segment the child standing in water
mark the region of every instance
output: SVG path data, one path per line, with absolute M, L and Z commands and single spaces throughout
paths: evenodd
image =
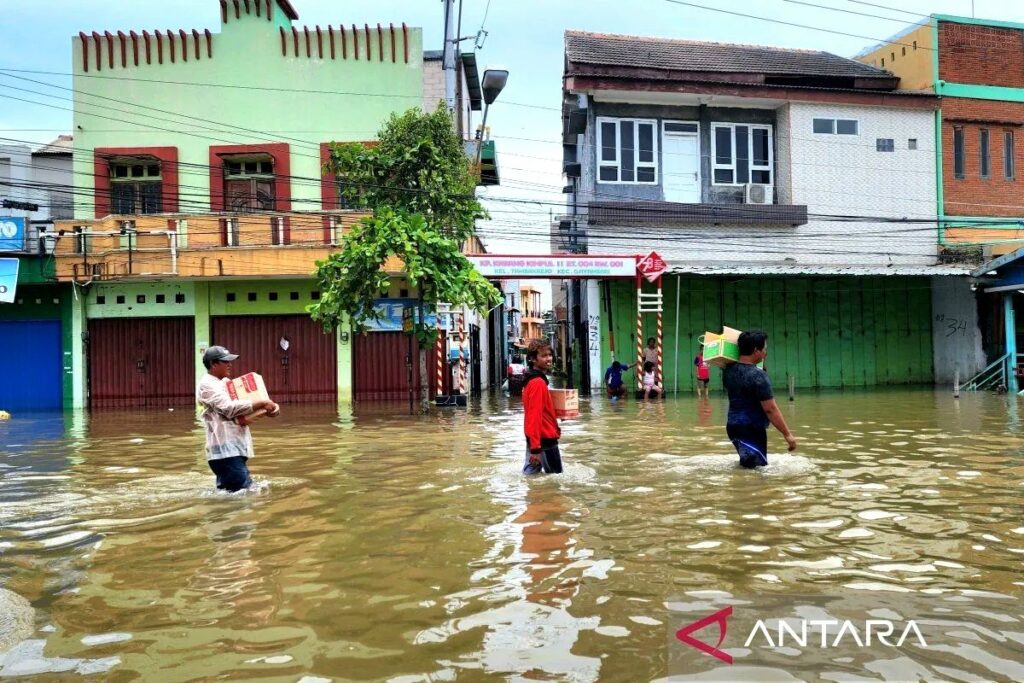
M 644 399 L 650 399 L 659 398 L 662 393 L 662 389 L 656 382 L 655 363 L 648 361 L 644 363 L 643 371 L 642 383 L 644 395 Z
M 553 364 L 553 351 L 551 345 L 541 340 L 535 340 L 530 343 L 527 353 L 527 362 L 530 368 L 525 374 L 523 393 L 524 417 L 524 431 L 527 441 L 527 454 L 523 469 L 524 474 L 553 473 L 562 473 L 562 465 L 558 442 L 561 433 L 548 387 L 546 372 L 550 370 Z
M 709 398 L 709 389 L 710 375 L 709 366 L 705 361 L 703 355 L 703 346 L 698 352 L 694 360 L 694 365 L 696 369 L 696 386 L 698 399 L 702 397 L 706 399 Z

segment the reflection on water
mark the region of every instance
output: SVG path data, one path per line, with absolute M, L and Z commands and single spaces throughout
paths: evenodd
M 90 415 L 20 416 L 0 424 L 0 588 L 29 600 L 31 628 L 8 639 L 21 644 L 0 657 L 0 676 L 108 674 L 147 680 L 271 677 L 289 680 L 311 677 L 401 681 L 506 678 L 626 681 L 664 677 L 672 618 L 665 602 L 688 591 L 713 589 L 730 595 L 835 593 L 957 595 L 973 589 L 1020 596 L 1024 533 L 1020 502 L 1024 476 L 1015 396 L 965 395 L 958 403 L 942 392 L 891 391 L 803 394 L 782 408 L 802 443 L 797 456 L 776 452 L 764 471 L 741 471 L 723 433 L 724 401 L 683 398 L 649 403 L 593 401 L 576 421 L 564 423 L 564 476 L 523 478 L 521 416 L 516 400 L 484 400 L 484 406 L 423 417 L 393 416 L 378 407 L 339 416 L 331 406 L 294 407 L 279 420 L 256 426 L 255 491 L 233 495 L 215 491 L 202 454 L 202 433 L 191 412 L 107 412 Z M 978 658 L 976 676 L 1001 678 Z

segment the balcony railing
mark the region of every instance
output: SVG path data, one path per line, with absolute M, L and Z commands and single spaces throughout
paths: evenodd
M 683 203 L 652 201 L 597 201 L 589 203 L 586 218 L 590 225 L 649 224 L 656 225 L 759 225 L 770 226 L 787 225 L 796 226 L 808 223 L 807 205 L 765 204 Z
M 55 226 L 56 242 L 54 248 L 58 280 L 85 280 L 160 277 L 281 276 L 307 276 L 313 271 L 316 261 L 325 258 L 337 245 L 343 234 L 366 213 L 348 210 L 326 212 L 235 214 L 171 214 L 110 217 L 93 221 L 58 221 Z

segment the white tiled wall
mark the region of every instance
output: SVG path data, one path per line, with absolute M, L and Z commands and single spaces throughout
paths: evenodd
M 809 222 L 802 226 L 766 226 L 694 225 L 676 227 L 588 226 L 589 252 L 594 253 L 623 253 L 654 248 L 673 266 L 687 264 L 767 263 L 861 265 L 928 265 L 936 262 L 937 241 L 934 112 L 902 109 L 828 104 L 790 103 L 778 110 L 775 133 L 777 202 L 808 205 Z M 812 120 L 817 117 L 857 119 L 860 130 L 858 136 L 813 134 Z M 876 152 L 877 138 L 892 138 L 895 142 L 895 152 Z M 920 220 L 916 223 L 892 223 L 880 218 Z M 908 150 L 909 139 L 917 139 L 917 150 Z M 844 220 L 835 216 L 855 216 L 861 220 Z

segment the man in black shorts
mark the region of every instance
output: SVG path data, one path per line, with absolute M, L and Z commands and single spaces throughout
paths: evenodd
M 771 383 L 766 373 L 756 366 L 767 356 L 767 333 L 757 330 L 743 332 L 738 338 L 739 361 L 726 367 L 723 373 L 723 379 L 729 398 L 729 408 L 726 428 L 728 436 L 739 454 L 741 467 L 750 468 L 767 465 L 767 426 L 772 423 L 786 440 L 789 452 L 797 449 L 797 441 L 789 429 L 773 396 Z

